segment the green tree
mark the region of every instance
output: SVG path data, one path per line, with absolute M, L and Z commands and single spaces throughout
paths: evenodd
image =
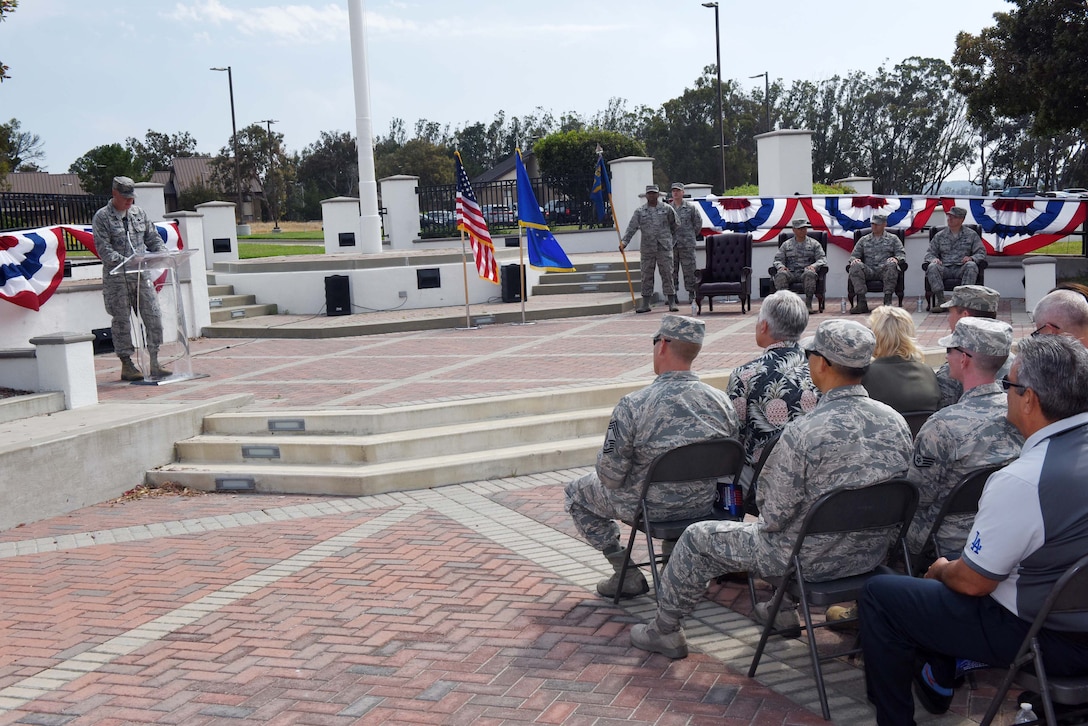
M 238 132 L 238 151 L 239 173 L 244 194 L 243 201 L 253 195 L 254 182 L 260 183 L 265 194 L 262 200 L 266 206 L 276 202 L 277 198 L 282 201 L 284 185 L 277 186 L 277 174 L 288 165 L 289 161 L 282 151 L 283 134 L 275 131 L 270 136 L 265 126 L 254 122 Z M 235 171 L 232 145 L 222 147 L 217 156 L 211 160 L 213 183 L 228 192 L 232 198 L 236 198 Z M 271 219 L 273 215 L 271 206 L 267 207 L 265 219 Z
M 291 191 L 287 202 L 290 214 L 306 219 L 317 219 L 321 217 L 320 200 L 341 196 L 356 197 L 359 193 L 358 154 L 355 138 L 349 132 L 331 131 L 321 131 L 319 140 L 306 147 L 297 160 L 297 180 L 301 188 L 288 187 Z
M 1031 117 L 1033 131 L 1041 136 L 1075 130 L 1088 124 L 1088 59 L 1088 5 L 1082 0 L 1010 0 L 1018 9 L 1007 13 L 995 13 L 995 24 L 976 35 L 958 33 L 953 61 L 956 88 L 967 97 L 969 111 L 973 121 L 991 121 L 997 117 Z
M 0 23 L 4 20 L 6 16 L 14 12 L 18 5 L 18 0 L 0 0 Z M 9 67 L 1 63 L 0 64 L 0 84 L 4 79 L 11 78 L 7 74 Z
M 578 201 L 587 200 L 597 159 L 596 149 L 598 145 L 603 149 L 605 160 L 611 160 L 628 156 L 646 156 L 646 149 L 640 142 L 613 131 L 590 129 L 583 131 L 577 130 L 550 134 L 535 143 L 532 150 L 540 166 L 544 182 L 567 197 Z
M 109 194 L 112 187 L 112 179 L 117 176 L 127 176 L 137 181 L 144 181 L 148 178 L 132 151 L 115 143 L 95 147 L 74 161 L 68 171 L 77 175 L 84 190 L 91 194 Z
M 132 151 L 146 173 L 150 174 L 155 171 L 168 169 L 172 160 L 181 157 L 191 157 L 197 155 L 197 141 L 187 132 L 180 132 L 172 135 L 166 134 L 149 129 L 143 141 L 130 137 L 126 139 L 125 146 Z
M 37 162 L 44 159 L 44 151 L 40 136 L 23 130 L 19 121 L 13 118 L 8 123 L 0 124 L 0 179 L 11 172 L 40 171 L 40 167 Z
M 454 171 L 451 150 L 446 147 L 436 145 L 428 141 L 419 138 L 406 141 L 404 145 L 389 153 L 375 156 L 375 173 L 377 178 L 403 174 L 419 176 L 419 186 L 428 186 L 454 183 Z

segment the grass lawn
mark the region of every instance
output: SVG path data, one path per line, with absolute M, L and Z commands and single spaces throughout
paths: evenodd
M 1059 241 L 1052 244 L 1034 251 L 1030 254 L 1055 255 L 1081 255 L 1083 248 L 1083 244 L 1079 238 L 1074 237 Z
M 281 227 L 282 231 L 278 233 L 270 232 L 255 232 L 249 235 L 239 236 L 239 240 L 269 239 L 273 240 L 280 239 L 324 240 L 324 232 L 320 230 L 303 230 L 289 231 Z
M 272 244 L 264 242 L 248 243 L 239 240 L 239 259 L 249 259 L 280 256 L 324 254 L 324 248 L 311 245 Z

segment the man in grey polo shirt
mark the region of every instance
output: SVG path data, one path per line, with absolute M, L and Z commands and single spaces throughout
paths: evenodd
M 1067 335 L 1044 335 L 1020 341 L 1017 359 L 1003 385 L 1008 391 L 1007 418 L 1026 438 L 1020 458 L 989 478 L 961 558 L 936 560 L 923 579 L 892 575 L 873 577 L 865 586 L 861 600 L 861 633 L 869 699 L 875 706 L 879 725 L 913 724 L 912 680 L 921 704 L 932 713 L 944 713 L 951 703 L 956 657 L 1002 667 L 1010 664 L 1048 592 L 1064 571 L 1088 550 L 1088 445 L 1088 349 Z M 1053 617 L 1039 634 L 1047 672 L 1054 676 L 1083 674 L 1088 668 L 1088 613 L 1074 613 Z

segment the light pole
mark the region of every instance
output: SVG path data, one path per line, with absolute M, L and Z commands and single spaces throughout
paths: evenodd
M 716 57 L 718 92 L 718 121 L 721 155 L 721 173 L 722 193 L 726 188 L 726 172 L 723 106 L 721 72 L 721 51 L 720 40 L 719 7 L 718 2 L 703 2 L 702 7 L 713 8 L 715 20 Z
M 233 91 L 232 72 L 231 66 L 225 67 L 213 67 L 209 70 L 216 71 L 226 71 L 228 74 L 232 123 L 232 142 L 234 158 L 235 176 L 237 204 L 236 211 L 236 222 L 241 223 L 243 217 L 242 200 L 242 190 L 236 124 L 235 108 Z
M 271 124 L 279 122 L 276 120 L 266 119 L 259 122 L 266 123 L 268 132 L 269 154 L 269 172 L 267 176 L 267 180 L 273 180 L 274 168 L 273 139 L 271 129 Z M 273 232 L 279 232 L 280 230 L 278 223 L 278 200 L 275 195 L 276 187 L 273 182 L 271 195 L 266 190 L 266 195 L 269 201 L 270 211 L 274 220 L 274 225 Z
M 765 114 L 765 127 L 764 132 L 768 132 L 771 130 L 769 116 L 769 73 L 766 71 L 762 73 L 750 76 L 749 78 L 753 79 L 763 77 L 765 81 L 765 94 L 764 98 Z

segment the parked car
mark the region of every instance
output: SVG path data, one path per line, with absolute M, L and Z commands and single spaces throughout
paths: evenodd
M 515 225 L 517 221 L 516 211 L 505 205 L 494 205 L 488 204 L 482 206 L 481 209 L 486 222 L 490 225 Z
M 1060 191 L 1055 191 L 1046 193 L 1046 196 L 1058 198 L 1088 198 L 1088 189 L 1082 188 L 1067 188 Z
M 1040 195 L 1036 187 L 1028 186 L 1011 186 L 1002 190 L 998 196 L 1005 197 L 1035 197 Z
M 434 210 L 425 212 L 420 215 L 420 227 L 424 231 L 452 230 L 456 224 L 456 216 L 454 212 L 449 210 Z
M 569 200 L 550 200 L 544 204 L 543 209 L 545 220 L 550 225 L 572 224 L 578 222 L 578 215 L 576 209 Z

